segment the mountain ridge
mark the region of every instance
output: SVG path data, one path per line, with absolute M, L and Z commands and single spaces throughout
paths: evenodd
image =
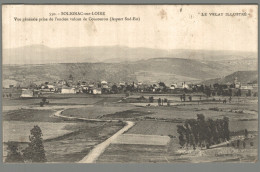
M 81 63 L 86 62 L 90 63 L 99 62 L 111 63 L 130 62 L 160 57 L 175 58 L 191 59 L 217 61 L 223 60 L 250 59 L 250 58 L 257 59 L 257 53 L 253 52 L 234 51 L 224 50 L 198 50 L 174 49 L 168 50 L 148 48 L 139 47 L 135 48 L 132 48 L 124 46 L 100 46 L 78 47 L 73 47 L 51 48 L 44 45 L 30 45 L 16 48 L 8 49 L 3 49 L 3 64 L 38 64 L 61 63 Z

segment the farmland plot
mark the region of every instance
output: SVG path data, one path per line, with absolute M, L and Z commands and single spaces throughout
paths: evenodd
M 90 150 L 96 145 L 102 142 L 111 136 L 125 125 L 121 122 L 77 122 L 75 123 L 38 123 L 32 123 L 32 125 L 37 124 L 42 128 L 44 142 L 44 148 L 46 152 L 46 157 L 48 162 L 76 162 L 80 160 L 87 155 Z M 28 137 L 31 127 L 27 124 L 30 122 L 22 122 L 24 123 L 22 131 L 15 134 L 6 136 L 6 139 L 13 140 L 8 138 L 12 136 L 14 138 L 19 139 L 26 134 L 25 142 Z M 27 147 L 27 143 L 22 143 L 23 140 L 18 140 L 19 146 L 19 152 Z M 7 146 L 4 142 L 3 147 L 3 159 L 5 159 L 7 155 Z M 20 121 L 11 121 L 11 123 L 15 122 L 17 123 Z M 57 127 L 59 129 L 60 126 L 60 130 L 57 131 Z M 62 128 L 61 125 L 65 125 Z M 19 130 L 20 128 L 23 126 L 19 126 Z M 14 126 L 13 129 L 17 129 Z M 46 131 L 50 129 L 52 131 Z
M 132 134 L 124 134 L 122 135 L 121 135 L 117 138 L 111 143 L 118 144 L 134 144 L 141 145 L 139 144 L 146 145 L 161 145 L 159 146 L 167 145 L 170 140 L 171 139 L 167 136 L 150 135 Z
M 168 149 L 164 146 L 146 145 L 142 145 L 122 144 L 111 144 L 105 151 L 98 159 L 97 161 L 98 163 L 102 163 L 113 162 L 113 163 L 117 162 L 128 163 L 144 163 L 148 162 L 165 163 L 167 162 L 165 155 Z
M 63 112 L 63 115 L 68 116 L 80 117 L 92 119 L 100 118 L 105 115 L 110 114 L 114 114 L 114 113 L 123 111 L 132 109 L 135 106 L 127 105 L 123 106 L 117 105 L 96 105 L 92 107 L 81 108 L 73 109 L 68 109 Z
M 29 142 L 29 140 L 30 130 L 36 125 L 38 125 L 41 129 L 43 134 L 43 138 L 44 140 L 53 138 L 73 132 L 70 130 L 65 129 L 65 126 L 68 125 L 76 125 L 76 123 L 61 123 L 41 122 L 32 122 L 12 121 L 4 121 L 3 124 L 3 142 L 13 141 L 20 142 Z
M 164 136 L 173 135 L 177 136 L 177 132 L 176 129 L 178 128 L 175 126 L 179 124 L 177 123 L 168 122 L 156 121 L 138 121 L 135 126 L 134 126 L 129 130 L 125 133 L 130 134 L 135 134 L 152 135 L 159 135 Z

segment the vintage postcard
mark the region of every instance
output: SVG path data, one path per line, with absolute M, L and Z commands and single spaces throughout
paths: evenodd
M 3 162 L 8 163 L 175 163 L 184 162 L 193 163 L 216 162 L 256 162 L 258 158 L 258 5 L 252 5 L 2 5 L 2 12 L 2 56 L 2 98 Z

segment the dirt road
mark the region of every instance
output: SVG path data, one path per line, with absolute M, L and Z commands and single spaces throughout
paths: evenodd
M 98 158 L 105 150 L 117 137 L 125 132 L 131 128 L 134 124 L 134 122 L 130 121 L 124 121 L 126 124 L 122 129 L 117 132 L 112 136 L 103 142 L 99 144 L 93 149 L 90 152 L 87 156 L 86 156 L 80 161 L 77 163 L 95 163 Z M 62 115 L 62 112 L 65 110 L 61 110 L 56 112 L 55 112 L 54 116 L 55 116 L 68 119 L 77 119 L 87 121 L 108 121 L 106 122 L 113 121 L 119 121 L 117 120 L 109 120 L 91 119 L 84 118 L 70 117 Z

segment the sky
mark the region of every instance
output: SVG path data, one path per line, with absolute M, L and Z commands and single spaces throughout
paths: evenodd
M 256 5 L 145 5 L 123 5 L 117 6 L 99 5 L 44 5 L 5 5 L 3 8 L 3 49 L 14 48 L 39 44 L 47 46 L 51 48 L 70 47 L 101 46 L 116 46 L 139 47 L 162 49 L 168 50 L 173 49 L 188 49 L 219 50 L 252 51 L 257 52 L 257 32 L 258 28 L 257 24 L 258 18 L 257 19 L 258 10 Z M 89 18 L 108 18 L 112 17 L 116 18 L 135 17 L 140 18 L 140 21 L 120 21 L 116 22 L 102 21 L 65 21 L 23 22 L 14 20 L 15 16 L 22 19 L 25 17 L 50 18 L 50 13 L 56 13 L 56 17 L 65 17 L 72 18 L 75 16 L 57 15 L 62 12 L 75 12 L 105 12 L 105 16 L 79 16 Z M 226 13 L 246 13 L 246 16 L 225 16 Z M 209 16 L 209 13 L 223 13 L 224 16 Z M 201 13 L 207 13 L 207 16 L 202 16 Z

